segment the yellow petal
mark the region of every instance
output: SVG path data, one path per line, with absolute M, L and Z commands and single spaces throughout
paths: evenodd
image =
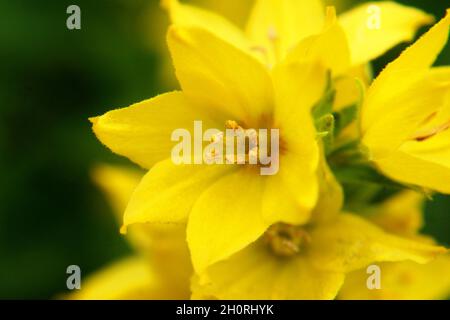
M 448 101 L 448 94 L 450 91 L 450 78 L 446 79 L 441 79 L 437 78 L 432 70 L 426 72 L 426 75 L 407 89 L 399 92 L 388 101 L 378 108 L 380 113 L 372 122 L 365 132 L 363 140 L 364 144 L 370 148 L 372 158 L 376 160 L 386 156 L 392 151 L 397 149 L 407 140 L 412 140 L 420 125 L 444 107 Z
M 190 5 L 182 4 L 177 0 L 163 0 L 163 5 L 169 12 L 172 23 L 180 26 L 189 27 L 196 27 L 205 29 L 233 45 L 246 51 L 250 51 L 251 46 L 245 35 L 241 30 L 219 14 Z
M 446 97 L 443 97 L 443 107 L 437 110 L 433 118 L 429 120 L 426 124 L 420 127 L 415 134 L 417 136 L 429 136 L 429 138 L 422 140 L 412 139 L 408 141 L 401 146 L 401 150 L 424 160 L 432 162 L 448 168 L 450 168 L 450 132 L 449 128 L 450 124 L 450 87 L 446 93 Z M 437 77 L 443 77 L 443 80 L 450 84 L 450 67 L 440 67 L 438 68 L 432 68 L 431 73 Z
M 263 185 L 261 177 L 250 168 L 240 170 L 219 180 L 201 195 L 195 204 L 190 215 L 187 230 L 187 237 L 194 267 L 197 273 L 201 273 L 210 265 L 227 258 L 256 240 L 259 236 L 265 232 L 269 225 L 262 219 L 261 208 Z
M 328 7 L 327 10 L 326 22 L 324 30 L 319 34 L 310 36 L 304 39 L 289 52 L 286 58 L 287 62 L 310 60 L 318 60 L 335 76 L 347 71 L 350 67 L 350 53 L 346 36 L 343 30 L 336 20 L 336 13 L 334 7 Z
M 291 191 L 297 191 L 298 200 L 304 208 L 312 209 L 316 205 L 318 194 L 318 183 L 316 173 L 319 161 L 319 150 L 316 138 L 316 132 L 311 114 L 312 108 L 319 100 L 325 90 L 326 84 L 326 70 L 318 64 L 303 62 L 305 63 L 291 63 L 281 64 L 275 68 L 273 75 L 275 91 L 275 116 L 274 127 L 280 130 L 281 157 L 280 164 L 281 169 L 279 173 L 289 186 Z
M 297 225 L 304 224 L 308 222 L 311 216 L 312 209 L 318 196 L 310 191 L 317 188 L 317 182 L 315 177 L 309 173 L 304 171 L 302 163 L 305 163 L 305 159 L 294 154 L 281 155 L 279 172 L 276 175 L 264 177 L 264 193 L 262 199 L 262 212 L 264 220 L 269 224 L 280 222 Z
M 176 129 L 183 128 L 188 130 L 192 128 L 194 120 L 202 120 L 205 127 L 212 128 L 217 128 L 217 123 L 212 121 L 199 109 L 187 100 L 181 91 L 161 95 L 149 100 L 138 103 L 126 108 L 111 111 L 101 116 L 91 119 L 93 123 L 93 130 L 99 140 L 114 152 L 127 157 L 131 160 L 145 168 L 149 168 L 157 162 L 170 157 L 174 144 L 171 140 L 171 134 Z
M 345 108 L 357 103 L 362 102 L 362 98 L 369 86 L 369 85 L 372 80 L 372 71 L 369 64 L 362 66 L 350 68 L 346 73 L 345 76 L 341 76 L 335 79 L 334 86 L 335 86 L 336 94 L 333 107 L 334 111 L 339 111 Z
M 339 299 L 348 300 L 431 300 L 446 299 L 450 293 L 450 261 L 450 256 L 442 256 L 427 264 L 423 265 L 412 262 L 391 262 L 379 264 L 381 272 L 381 290 L 368 290 L 366 282 L 369 275 L 363 270 L 355 271 L 347 275 L 344 285 L 339 293 Z
M 95 167 L 92 171 L 92 176 L 95 183 L 100 187 L 107 197 L 108 201 L 114 210 L 117 220 L 121 224 L 123 217 L 124 211 L 133 192 L 139 183 L 143 175 L 140 171 L 123 166 L 119 166 L 104 164 L 102 164 Z
M 383 203 L 367 216 L 370 220 L 385 230 L 389 232 L 401 235 L 409 235 L 414 234 L 420 230 L 423 226 L 423 213 L 424 197 L 422 194 L 412 191 L 404 191 L 394 196 Z
M 319 199 L 312 213 L 312 222 L 317 223 L 324 223 L 332 220 L 341 212 L 344 201 L 344 195 L 342 187 L 333 174 L 326 161 L 325 155 L 321 151 L 321 158 L 318 171 L 317 172 L 319 184 Z
M 245 24 L 248 17 L 250 11 L 253 5 L 254 0 L 242 0 L 238 1 L 220 0 L 193 0 L 192 3 L 199 5 L 222 15 L 238 26 L 238 27 L 243 28 Z
M 399 43 L 412 40 L 416 32 L 421 26 L 432 23 L 435 18 L 418 9 L 406 6 L 390 1 L 376 2 L 366 3 L 348 11 L 340 16 L 339 20 L 346 32 L 350 45 L 353 65 L 360 65 L 368 62 L 378 57 Z
M 232 119 L 244 124 L 248 127 L 257 127 L 255 123 L 260 117 L 269 113 L 273 105 L 272 98 L 272 87 L 269 74 L 262 64 L 250 55 L 209 32 L 203 29 L 172 26 L 168 34 L 168 41 L 177 76 L 184 93 L 212 112 L 220 110 L 229 117 L 223 121 Z
M 415 156 L 421 159 L 440 165 L 444 167 L 450 168 L 450 129 L 445 131 L 431 138 L 421 142 L 415 141 L 411 141 L 406 143 L 401 147 L 401 151 L 403 151 L 407 153 Z
M 130 227 L 127 234 L 127 238 L 136 250 L 149 257 L 154 275 L 167 288 L 179 292 L 189 292 L 189 281 L 192 271 L 192 267 L 188 250 L 184 225 L 154 224 L 138 224 Z M 109 165 L 104 164 L 96 167 L 93 173 L 95 181 L 103 190 L 106 194 L 109 201 L 114 207 L 118 220 L 122 222 L 125 209 L 132 194 L 141 179 L 142 175 L 136 170 L 125 167 Z
M 449 167 L 418 157 L 418 156 L 401 151 L 391 153 L 389 157 L 383 159 L 377 160 L 377 166 L 384 174 L 393 179 L 408 184 L 416 185 L 446 194 L 450 194 L 450 172 Z
M 118 300 L 127 299 L 131 300 L 144 299 L 163 299 L 167 297 L 166 293 L 158 287 L 157 280 L 152 273 L 148 260 L 138 257 L 131 257 L 118 262 L 99 272 L 91 276 L 81 284 L 81 289 L 67 298 L 78 300 Z M 173 292 L 173 296 L 176 297 L 177 293 Z
M 362 268 L 374 262 L 389 261 L 399 261 L 410 260 L 419 263 L 427 263 L 437 256 L 446 252 L 446 248 L 421 243 L 392 235 L 386 233 L 374 225 L 354 215 L 346 214 L 342 214 L 334 222 L 324 225 L 317 226 L 311 233 L 311 243 L 308 254 L 317 267 L 326 270 L 330 270 L 338 272 L 348 272 Z
M 146 257 L 151 264 L 154 276 L 157 278 L 159 283 L 165 287 L 167 291 L 182 292 L 189 293 L 190 281 L 193 271 L 186 239 L 185 225 L 159 224 L 136 224 L 129 227 L 127 238 L 129 238 L 141 254 Z
M 450 19 L 450 15 L 448 12 L 446 17 L 435 25 L 424 35 L 406 50 L 393 62 L 389 64 L 373 83 L 367 94 L 365 103 L 362 109 L 362 131 L 365 132 L 370 126 L 374 122 L 380 117 L 392 110 L 392 105 L 388 103 L 393 100 L 396 96 L 405 92 L 410 87 L 425 75 L 429 68 L 434 62 L 446 43 L 448 38 Z
M 273 65 L 276 60 L 281 61 L 288 52 L 291 49 L 300 41 L 305 38 L 320 32 L 324 24 L 324 10 L 320 0 L 257 0 L 251 13 L 247 27 L 247 33 L 256 45 L 266 52 L 269 63 Z
M 233 167 L 222 165 L 177 165 L 173 164 L 172 160 L 168 159 L 157 164 L 146 174 L 132 196 L 126 209 L 124 217 L 124 228 L 135 223 L 184 223 L 194 203 L 204 190 L 212 183 L 221 176 L 227 173 Z
M 344 280 L 344 275 L 340 273 L 322 271 L 316 268 L 306 259 L 302 257 L 297 257 L 290 259 L 280 259 L 273 255 L 263 243 L 259 242 L 251 245 L 229 259 L 211 266 L 202 277 L 194 277 L 192 286 L 193 298 L 200 299 L 209 298 L 247 300 L 291 299 L 304 300 L 333 299 L 336 295 Z

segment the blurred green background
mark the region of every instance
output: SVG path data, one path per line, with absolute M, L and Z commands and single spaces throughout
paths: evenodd
M 67 265 L 75 264 L 81 267 L 84 276 L 129 253 L 130 249 L 119 234 L 109 205 L 91 180 L 90 171 L 95 164 L 103 162 L 122 163 L 128 162 L 112 154 L 98 142 L 92 133 L 88 117 L 98 115 L 114 108 L 125 106 L 174 88 L 167 82 L 161 81 L 165 61 L 160 54 L 159 45 L 165 34 L 164 13 L 159 9 L 158 0 L 79 0 L 75 1 L 55 0 L 16 0 L 0 2 L 0 269 L 0 298 L 51 298 L 65 290 Z M 437 196 L 427 207 L 425 232 L 434 236 L 443 244 L 450 244 L 450 197 Z M 71 3 L 80 6 L 82 13 L 82 29 L 71 31 L 66 28 L 66 9 Z M 446 1 L 398 1 L 419 7 L 440 18 L 445 14 Z M 373 63 L 377 73 L 386 62 L 396 57 L 406 45 L 400 45 Z M 437 64 L 450 64 L 450 51 L 448 47 Z

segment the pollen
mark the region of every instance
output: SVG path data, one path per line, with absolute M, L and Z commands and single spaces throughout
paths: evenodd
M 239 126 L 237 122 L 233 120 L 227 120 L 225 124 L 225 127 L 228 129 L 238 130 L 242 130 L 244 129 L 240 126 Z
M 258 133 L 255 129 L 245 129 L 239 125 L 235 120 L 227 120 L 225 123 L 225 128 L 232 131 L 233 135 L 229 136 L 222 131 L 212 136 L 211 143 L 218 147 L 213 149 L 207 156 L 207 160 L 210 161 L 216 160 L 222 157 L 223 155 L 217 153 L 217 150 L 226 150 L 225 157 L 227 163 L 234 164 L 238 163 L 243 164 L 247 163 L 254 164 L 258 163 L 259 150 L 258 139 L 259 138 Z M 234 148 L 231 150 L 227 150 L 227 141 L 239 137 L 244 138 L 245 148 L 239 149 Z
M 264 237 L 265 242 L 267 243 L 270 250 L 276 255 L 282 257 L 292 257 L 300 253 L 304 247 L 310 243 L 311 239 L 309 233 L 303 228 L 295 226 L 282 223 L 278 223 L 270 227 L 267 231 Z

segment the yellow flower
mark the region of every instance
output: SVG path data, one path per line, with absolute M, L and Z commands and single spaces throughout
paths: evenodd
M 244 33 L 237 27 L 230 24 L 223 18 L 213 13 L 185 4 L 180 4 L 178 0 L 164 0 L 163 2 L 169 10 L 173 23 L 185 26 L 200 26 L 233 43 L 237 46 L 256 55 L 270 66 L 283 59 L 297 46 L 299 42 L 307 40 L 314 41 L 311 37 L 321 32 L 326 24 L 326 17 L 322 0 L 255 0 Z M 325 52 L 328 60 L 339 59 L 341 64 L 335 64 L 336 71 L 342 71 L 351 66 L 358 67 L 381 55 L 399 43 L 412 40 L 417 29 L 423 25 L 434 22 L 434 18 L 420 10 L 390 1 L 382 1 L 362 4 L 339 16 L 338 21 L 343 29 L 349 44 L 350 56 L 349 65 L 343 65 L 342 53 L 334 56 L 334 51 Z M 371 19 L 377 20 L 380 25 L 370 26 Z M 371 12 L 370 7 L 377 7 L 375 11 Z
M 368 290 L 365 284 L 368 275 L 365 270 L 357 271 L 349 274 L 337 298 L 345 300 L 430 300 L 447 299 L 450 294 L 450 277 L 448 271 L 450 267 L 450 258 L 447 254 L 436 258 L 432 262 L 423 265 L 412 262 L 388 263 L 384 263 L 376 264 L 380 267 L 381 273 L 381 290 Z
M 330 37 L 324 38 L 321 45 L 328 48 L 319 52 L 317 57 L 332 71 L 335 78 L 336 96 L 333 107 L 337 111 L 354 104 L 361 99 L 361 86 L 355 82 L 355 77 L 361 80 L 364 87 L 368 86 L 372 77 L 368 63 L 399 43 L 412 40 L 417 29 L 423 25 L 434 22 L 434 18 L 420 10 L 388 1 L 361 4 L 339 16 L 338 21 L 344 34 L 331 33 Z M 231 42 L 259 58 L 264 63 L 271 66 L 288 55 L 294 49 L 303 50 L 299 42 L 316 41 L 314 36 L 324 28 L 326 20 L 324 7 L 321 0 L 256 0 L 250 14 L 244 35 L 234 26 L 226 27 L 222 18 L 193 6 L 180 4 L 177 0 L 164 0 L 165 6 L 169 8 L 172 20 L 175 24 L 200 26 Z M 339 140 L 344 143 L 358 136 L 358 128 L 355 122 L 343 132 Z M 348 45 L 343 41 L 339 37 L 348 38 Z M 380 25 L 370 26 L 372 20 Z M 325 1 L 331 4 L 336 4 L 332 1 Z
M 413 300 L 436 299 L 446 299 L 450 294 L 450 256 L 443 255 L 426 264 L 419 264 L 411 261 L 395 262 L 385 262 L 377 264 L 381 271 L 381 288 L 377 290 L 369 290 L 365 283 L 368 276 L 365 269 L 355 271 L 347 275 L 345 282 L 339 294 L 339 299 L 360 299 L 369 300 L 378 299 Z M 366 217 L 386 230 L 390 232 L 431 243 L 429 239 L 418 237 L 417 233 L 423 224 L 422 210 L 423 204 L 423 195 L 410 191 L 405 191 L 392 198 L 368 213 Z
M 221 33 L 228 38 L 229 42 L 198 26 L 173 26 L 168 32 L 168 42 L 183 92 L 168 93 L 123 109 L 113 111 L 92 120 L 97 137 L 115 152 L 127 156 L 133 161 L 150 170 L 132 196 L 124 217 L 124 226 L 136 223 L 188 223 L 187 236 L 195 269 L 200 272 L 209 265 L 223 259 L 240 250 L 261 236 L 271 224 L 278 222 L 301 224 L 307 221 L 317 201 L 319 190 L 317 171 L 319 160 L 319 150 L 311 110 L 325 90 L 327 79 L 325 68 L 313 60 L 313 54 L 324 52 L 324 38 L 330 39 L 336 33 L 336 39 L 346 41 L 332 16 L 324 33 L 316 37 L 318 41 L 299 44 L 305 49 L 310 48 L 312 55 L 302 53 L 297 60 L 294 53 L 285 61 L 270 71 L 252 55 L 239 46 L 239 41 L 246 41 L 244 36 L 238 37 L 233 28 L 221 19 L 215 21 Z M 259 171 L 247 166 L 201 165 L 175 165 L 170 158 L 172 143 L 170 137 L 174 129 L 182 128 L 189 129 L 195 120 L 202 120 L 205 128 L 222 128 L 230 120 L 246 128 L 275 128 L 280 130 L 280 168 L 278 174 L 273 176 L 260 176 Z M 195 22 L 208 20 L 194 18 L 198 12 L 188 10 L 180 13 Z
M 420 11 L 393 4 L 379 3 L 385 12 L 395 12 L 400 23 L 387 23 L 394 18 L 387 13 L 384 32 L 396 31 L 394 37 L 381 37 L 379 33 L 367 33 L 366 37 L 378 42 L 377 51 L 355 49 L 362 40 L 356 37 L 348 49 L 345 25 L 353 28 L 366 21 L 360 21 L 359 9 L 341 18 L 344 29 L 340 27 L 333 9 L 328 9 L 325 16 L 320 1 L 256 1 L 245 33 L 218 15 L 174 1 L 165 1 L 174 22 L 168 33 L 168 42 L 182 91 L 169 93 L 92 119 L 94 131 L 99 139 L 112 150 L 150 170 L 136 189 L 125 212 L 124 227 L 137 223 L 188 223 L 187 237 L 195 270 L 200 273 L 210 265 L 227 258 L 256 240 L 273 224 L 280 222 L 299 225 L 308 221 L 327 180 L 318 178 L 326 168 L 326 164 L 319 166 L 319 146 L 311 113 L 313 107 L 325 91 L 328 70 L 335 76 L 348 71 L 352 65 L 366 62 L 375 55 L 410 36 L 419 25 L 429 21 L 429 17 Z M 169 158 L 173 146 L 170 136 L 174 129 L 190 129 L 195 120 L 202 120 L 205 128 L 224 128 L 224 123 L 233 123 L 244 128 L 275 128 L 280 130 L 280 170 L 276 176 L 262 177 L 252 167 L 192 165 L 174 165 Z
M 148 14 L 145 15 L 145 22 L 146 28 L 149 32 L 149 46 L 160 55 L 160 62 L 158 67 L 159 81 L 164 87 L 173 88 L 177 88 L 177 82 L 174 76 L 174 72 L 167 48 L 165 34 L 160 30 L 166 30 L 169 25 L 169 20 L 166 13 L 160 6 L 158 1 L 150 1 L 147 8 Z M 189 3 L 211 10 L 222 15 L 238 26 L 243 27 L 254 1 L 255 0 L 190 0 Z
M 137 225 L 130 228 L 127 238 L 135 250 L 135 254 L 118 261 L 88 277 L 86 281 L 82 282 L 81 290 L 69 296 L 69 298 L 82 300 L 149 299 L 153 300 L 172 299 L 189 299 L 190 295 L 189 283 L 192 271 L 185 236 L 185 229 L 180 226 L 154 225 L 150 226 L 142 225 Z M 93 175 L 94 180 L 105 193 L 117 217 L 121 221 L 124 210 L 133 191 L 138 184 L 142 176 L 139 171 L 117 166 L 102 165 L 95 168 Z
M 194 277 L 192 285 L 193 299 L 200 299 L 334 299 L 345 280 L 346 274 L 375 262 L 384 261 L 400 261 L 409 260 L 418 263 L 425 263 L 447 250 L 443 248 L 418 242 L 388 234 L 361 218 L 351 214 L 340 214 L 331 221 L 298 227 L 280 224 L 272 226 L 263 237 L 245 249 L 226 260 L 211 266 L 201 275 Z M 359 280 L 358 285 L 366 285 L 366 278 Z
M 430 68 L 445 45 L 448 38 L 450 19 L 449 10 L 446 17 L 429 30 L 423 37 L 402 53 L 400 57 L 386 67 L 374 82 L 368 91 L 362 110 L 362 122 L 363 144 L 368 148 L 368 156 L 384 174 L 397 181 L 430 189 L 443 193 L 450 193 L 450 70 L 447 66 Z

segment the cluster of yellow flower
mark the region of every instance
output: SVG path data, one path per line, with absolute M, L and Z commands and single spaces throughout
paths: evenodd
M 372 81 L 368 63 L 400 42 L 411 40 L 419 27 L 433 22 L 434 18 L 417 9 L 390 2 L 377 2 L 380 28 L 368 28 L 368 4 L 361 5 L 338 17 L 333 7 L 324 8 L 319 0 L 256 0 L 247 22 L 245 32 L 218 14 L 172 0 L 163 2 L 172 20 L 167 39 L 177 77 L 182 89 L 91 119 L 97 138 L 114 152 L 127 157 L 149 171 L 142 179 L 138 173 L 108 166 L 95 170 L 95 178 L 109 196 L 120 215 L 125 210 L 122 229 L 140 253 L 93 277 L 74 298 L 223 299 L 410 299 L 444 299 L 450 292 L 450 260 L 446 249 L 419 233 L 422 226 L 422 204 L 426 195 L 435 192 L 450 194 L 450 68 L 431 67 L 448 40 L 450 12 L 391 63 Z M 279 173 L 272 176 L 262 176 L 250 166 L 176 165 L 170 159 L 173 143 L 170 138 L 174 128 L 191 128 L 193 121 L 202 120 L 205 127 L 220 128 L 231 119 L 246 128 L 277 128 L 280 133 Z M 368 289 L 366 268 L 375 263 L 381 268 L 381 290 Z

